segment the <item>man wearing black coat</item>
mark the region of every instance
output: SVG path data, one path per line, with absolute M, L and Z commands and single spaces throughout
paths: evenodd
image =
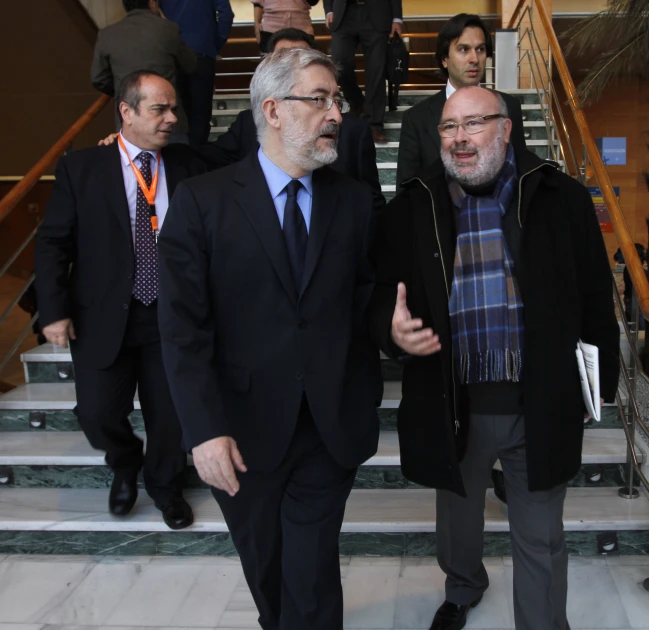
M 426 173 L 412 179 L 380 216 L 374 248 L 378 282 L 369 311 L 371 332 L 383 351 L 404 361 L 403 394 L 398 417 L 402 472 L 412 481 L 437 489 L 437 547 L 439 564 L 446 573 L 446 600 L 437 612 L 430 630 L 463 629 L 469 609 L 477 605 L 489 583 L 482 561 L 485 495 L 492 465 L 499 457 L 505 474 L 515 576 L 514 607 L 517 630 L 566 630 L 567 556 L 562 519 L 567 483 L 580 469 L 585 410 L 575 352 L 579 339 L 599 347 L 601 396 L 608 401 L 614 400 L 618 382 L 619 331 L 612 300 L 610 267 L 590 195 L 581 184 L 529 152 L 518 152 L 508 143 L 512 129 L 505 105 L 495 92 L 476 87 L 462 88 L 447 101 L 440 126 L 443 156 Z
M 329 167 L 371 186 L 374 208 L 378 210 L 385 206 L 385 199 L 381 190 L 376 162 L 376 152 L 370 128 L 366 122 L 346 112 L 340 127 L 338 142 L 338 157 Z M 199 148 L 200 152 L 209 164 L 215 167 L 227 165 L 239 161 L 257 149 L 259 145 L 256 129 L 251 109 L 241 111 L 227 131 L 214 142 Z M 299 29 L 287 28 L 276 32 L 270 38 L 268 42 L 269 51 L 297 47 L 313 47 L 313 37 Z
M 446 101 L 458 88 L 478 85 L 483 78 L 487 59 L 493 55 L 493 44 L 491 34 L 478 15 L 462 14 L 455 16 L 445 24 L 438 36 L 436 57 L 441 71 L 447 80 L 447 85 L 436 94 L 425 99 L 405 112 L 402 121 L 397 168 L 397 186 L 400 187 L 404 181 L 418 174 L 423 168 L 430 167 L 440 156 L 440 137 L 436 128 Z M 505 101 L 512 124 L 512 132 L 511 141 L 517 151 L 522 151 L 526 148 L 521 107 L 519 100 L 509 94 L 499 93 Z
M 335 66 L 327 56 L 305 47 L 279 51 L 261 61 L 250 84 L 251 104 L 262 146 L 242 161 L 179 185 L 160 238 L 160 324 L 165 365 L 188 448 L 202 480 L 211 485 L 237 550 L 264 630 L 343 630 L 338 536 L 357 467 L 376 451 L 378 440 L 376 402 L 382 395 L 377 349 L 369 343 L 364 315 L 375 282 L 368 256 L 375 215 L 368 187 L 326 166 L 335 159 L 336 135 L 347 105 L 339 96 Z
M 129 513 L 137 500 L 137 473 L 143 468 L 145 487 L 169 526 L 175 530 L 193 523 L 192 510 L 181 494 L 186 461 L 180 425 L 173 405 L 162 361 L 158 323 L 156 237 L 150 215 L 152 211 L 160 228 L 163 224 L 169 201 L 179 181 L 205 172 L 204 166 L 185 145 L 166 146 L 175 124 L 176 95 L 173 86 L 161 76 L 150 72 L 137 72 L 123 78 L 117 98 L 122 124 L 119 143 L 72 152 L 58 162 L 55 184 L 43 222 L 38 229 L 35 252 L 35 279 L 42 330 L 49 342 L 70 348 L 74 365 L 78 420 L 92 447 L 106 451 L 106 462 L 115 473 L 108 499 L 110 512 L 121 517 Z M 128 418 L 132 410 L 137 387 L 147 436 L 146 454 L 141 439 L 134 433 Z M 152 206 L 138 181 L 139 174 L 151 194 Z

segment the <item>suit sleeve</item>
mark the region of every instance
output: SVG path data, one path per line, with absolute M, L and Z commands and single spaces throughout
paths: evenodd
M 323 0 L 323 1 L 325 16 L 329 13 L 333 13 L 333 0 Z
M 37 230 L 34 259 L 35 267 L 35 284 L 39 314 L 39 322 L 42 328 L 54 322 L 71 317 L 69 286 L 69 268 L 74 259 L 77 218 L 76 201 L 68 173 L 66 160 L 62 157 L 57 166 L 55 183 L 47 205 L 45 218 Z
M 211 439 L 228 435 L 228 431 L 215 364 L 215 339 L 217 323 L 212 312 L 208 287 L 208 274 L 210 254 L 200 209 L 194 196 L 187 186 L 182 183 L 176 189 L 158 241 L 159 259 L 159 286 L 158 313 L 163 359 L 171 393 L 183 430 L 185 448 L 189 450 Z
M 234 13 L 231 7 L 229 0 L 214 0 L 214 11 L 218 13 L 218 29 L 216 42 L 215 42 L 217 53 L 218 55 L 226 42 L 232 27 L 234 18 Z
M 207 165 L 210 170 L 215 170 L 239 161 L 245 157 L 246 153 L 246 147 L 244 147 L 243 130 L 244 125 L 243 112 L 241 112 L 226 132 L 218 137 L 216 141 L 207 143 L 197 148 L 197 152 Z
M 413 121 L 409 111 L 406 111 L 403 117 L 400 137 L 397 168 L 397 192 L 401 186 L 402 182 L 408 179 L 417 173 L 423 166 L 423 159 L 420 146 L 420 141 Z
M 197 62 L 197 58 L 195 54 L 187 45 L 182 38 L 179 27 L 175 24 L 170 22 L 169 24 L 173 26 L 173 37 L 175 44 L 174 48 L 176 52 L 175 55 L 176 64 L 182 73 L 186 74 L 190 74 L 195 70 Z
M 585 274 L 582 316 L 582 341 L 598 346 L 599 352 L 600 376 L 600 393 L 606 402 L 613 402 L 618 388 L 620 335 L 619 326 L 616 318 L 612 292 L 613 279 L 603 238 L 591 197 L 585 188 L 579 186 L 582 198 L 579 202 L 582 211 L 586 258 L 584 265 Z
M 364 124 L 359 144 L 357 168 L 358 175 L 358 179 L 363 182 L 369 184 L 372 190 L 373 206 L 375 210 L 379 210 L 385 206 L 385 199 L 382 192 L 376 160 L 376 151 L 371 132 L 371 128 Z
M 511 142 L 516 152 L 521 152 L 526 150 L 526 143 L 525 139 L 521 105 L 518 99 L 512 98 L 507 102 L 508 112 L 512 123 Z
M 115 90 L 114 79 L 109 58 L 102 50 L 101 41 L 101 33 L 100 33 L 94 50 L 94 54 L 91 69 L 91 82 L 94 87 L 101 92 L 110 96 L 114 96 Z
M 391 0 L 392 12 L 392 17 L 393 19 L 397 18 L 402 19 L 403 17 L 402 4 L 402 0 Z

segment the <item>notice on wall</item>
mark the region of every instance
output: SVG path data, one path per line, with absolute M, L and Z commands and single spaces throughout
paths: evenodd
M 588 191 L 590 192 L 595 208 L 600 226 L 602 232 L 609 233 L 614 233 L 609 211 L 606 205 L 600 187 L 588 187 Z M 614 189 L 615 194 L 619 203 L 619 187 L 615 186 Z
M 609 137 L 607 138 L 600 138 L 596 139 L 596 143 L 600 152 L 603 161 L 605 165 L 626 165 L 626 137 Z

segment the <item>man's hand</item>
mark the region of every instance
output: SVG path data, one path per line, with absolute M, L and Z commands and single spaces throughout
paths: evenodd
M 192 449 L 193 461 L 201 479 L 208 484 L 226 492 L 233 498 L 239 490 L 240 486 L 234 469 L 245 473 L 247 469 L 234 439 L 230 437 L 221 437 L 212 439 L 197 446 Z
M 390 34 L 390 38 L 394 37 L 395 33 L 402 34 L 402 30 L 403 24 L 399 22 L 393 22 Z
M 261 23 L 254 22 L 254 31 L 256 40 L 259 45 L 261 38 Z
M 334 19 L 334 15 L 333 12 L 326 14 L 326 27 L 329 29 L 331 29 L 331 25 Z
M 113 144 L 117 139 L 119 135 L 118 133 L 113 133 L 106 137 L 107 138 L 102 139 L 98 142 L 98 146 L 109 146 Z
M 441 345 L 438 336 L 434 334 L 432 328 L 422 329 L 423 323 L 421 319 L 413 319 L 406 305 L 406 289 L 405 284 L 399 283 L 395 308 L 392 323 L 391 335 L 394 343 L 409 354 L 417 356 L 428 356 L 441 350 Z
M 42 329 L 42 333 L 49 342 L 64 348 L 68 348 L 68 339 L 76 340 L 76 337 L 72 319 L 68 318 L 49 324 Z

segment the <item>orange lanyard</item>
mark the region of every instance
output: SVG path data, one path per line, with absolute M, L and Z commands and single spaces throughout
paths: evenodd
M 127 156 L 131 167 L 137 180 L 139 187 L 146 199 L 149 206 L 152 229 L 156 232 L 158 231 L 158 222 L 155 209 L 155 199 L 157 191 L 158 177 L 160 169 L 161 153 L 159 150 L 157 154 L 157 167 L 150 187 L 148 187 L 140 171 L 133 162 L 130 157 L 120 134 L 118 138 L 119 145 Z

